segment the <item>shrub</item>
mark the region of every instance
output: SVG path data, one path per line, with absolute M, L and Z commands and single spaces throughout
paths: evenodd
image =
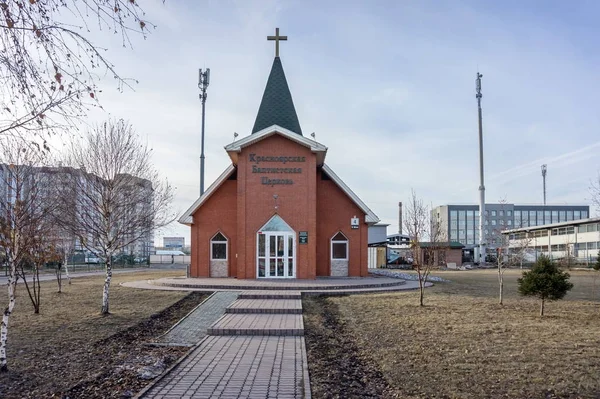
M 540 314 L 542 317 L 544 313 L 544 305 L 546 300 L 558 300 L 563 298 L 569 290 L 573 288 L 573 284 L 569 282 L 570 274 L 559 269 L 556 264 L 546 256 L 541 255 L 533 267 L 530 271 L 524 272 L 522 277 L 518 279 L 518 285 L 519 293 L 524 296 L 535 296 L 541 299 Z

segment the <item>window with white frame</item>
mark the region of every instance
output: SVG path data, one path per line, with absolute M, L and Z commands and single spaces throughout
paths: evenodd
M 348 239 L 340 231 L 331 239 L 331 260 L 348 260 Z
M 220 232 L 211 238 L 211 260 L 227 260 L 227 249 L 228 241 L 226 237 Z

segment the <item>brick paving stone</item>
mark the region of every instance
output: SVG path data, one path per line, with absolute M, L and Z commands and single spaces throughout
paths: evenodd
M 307 365 L 302 362 L 303 337 L 275 336 L 210 336 L 182 362 L 144 394 L 142 398 L 157 398 L 163 395 L 189 395 L 200 398 L 256 398 L 279 397 L 302 398 L 311 396 L 309 392 L 305 392 L 303 377 Z M 191 364 L 194 378 L 182 380 L 175 378 Z
M 239 292 L 216 292 L 192 311 L 165 334 L 159 338 L 158 342 L 169 344 L 187 346 L 193 346 L 206 336 L 207 329 L 224 314 L 228 306 L 237 299 Z
M 255 313 L 247 314 L 243 314 L 227 313 L 212 325 L 208 330 L 208 335 L 303 335 L 304 329 L 302 315 L 294 314 L 259 314 Z
M 286 291 L 280 291 L 272 290 L 274 291 L 256 290 L 251 290 L 247 291 L 244 291 L 239 294 L 238 299 L 301 299 L 302 295 L 301 291 L 291 291 L 293 290 Z
M 243 314 L 248 313 L 269 313 L 292 314 L 302 314 L 302 304 L 301 299 L 238 299 L 227 308 L 226 313 L 239 313 Z

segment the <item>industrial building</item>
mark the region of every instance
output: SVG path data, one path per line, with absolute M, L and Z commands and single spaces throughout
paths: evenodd
M 487 245 L 488 251 L 494 251 L 501 243 L 501 232 L 508 229 L 541 226 L 552 223 L 559 223 L 585 219 L 589 218 L 589 206 L 585 205 L 523 205 L 508 203 L 485 204 L 484 227 L 484 241 Z M 463 250 L 463 257 L 466 262 L 474 259 L 474 249 L 479 243 L 479 205 L 463 205 L 453 204 L 435 207 L 432 211 L 432 218 L 439 219 L 439 225 L 443 232 L 440 236 L 447 237 L 446 241 L 459 242 L 465 246 Z

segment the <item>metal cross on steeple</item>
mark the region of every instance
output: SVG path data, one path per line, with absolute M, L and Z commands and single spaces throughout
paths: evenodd
M 279 57 L 279 42 L 280 40 L 287 41 L 287 36 L 280 36 L 279 33 L 279 28 L 276 28 L 275 36 L 267 36 L 267 39 L 270 41 L 274 40 L 276 45 L 276 52 L 275 56 L 278 57 Z

